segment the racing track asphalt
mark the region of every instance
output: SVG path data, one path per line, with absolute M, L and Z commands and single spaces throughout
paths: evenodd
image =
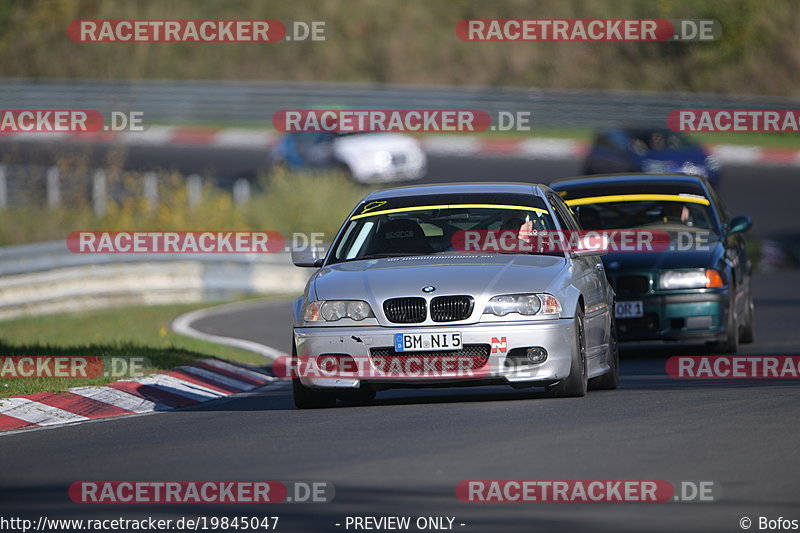
M 668 532 L 683 531 L 740 531 L 739 518 L 749 516 L 757 524 L 758 516 L 800 518 L 800 426 L 800 396 L 796 381 L 678 381 L 666 376 L 663 364 L 669 355 L 699 353 L 686 346 L 634 346 L 623 350 L 621 389 L 611 392 L 593 392 L 583 399 L 546 399 L 539 393 L 500 388 L 403 390 L 380 393 L 375 406 L 343 406 L 333 410 L 299 411 L 293 408 L 289 386 L 281 384 L 185 410 L 36 431 L 0 437 L 0 514 L 85 518 L 241 514 L 280 515 L 284 532 L 346 531 L 334 525 L 349 515 L 456 516 L 456 532 L 535 531 Z M 71 503 L 66 492 L 71 481 L 98 480 L 250 479 L 330 481 L 337 487 L 334 504 L 258 506 L 90 506 Z M 715 481 L 721 489 L 719 501 L 706 503 L 478 504 L 457 501 L 454 486 L 464 479 L 648 479 Z M 730 168 L 723 191 L 732 211 L 752 214 L 760 234 L 796 233 L 796 209 L 788 208 L 798 187 L 793 168 Z M 795 318 L 800 310 L 800 272 L 761 273 L 755 279 L 758 343 L 741 346 L 739 355 L 797 355 L 800 339 Z M 237 336 L 287 350 L 290 337 L 289 302 L 273 302 L 200 320 L 193 327 L 209 333 Z M 521 173 L 535 180 L 577 172 L 575 161 L 534 162 L 517 160 L 438 158 L 431 161 L 431 180 L 519 179 Z M 780 189 L 776 196 L 755 193 L 771 186 Z

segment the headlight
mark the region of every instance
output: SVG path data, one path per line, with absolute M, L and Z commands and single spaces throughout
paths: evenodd
M 336 321 L 344 318 L 348 318 L 359 321 L 369 317 L 374 317 L 372 310 L 367 302 L 360 301 L 332 300 L 330 301 L 317 301 L 309 302 L 306 306 L 303 315 L 304 320 L 308 322 L 323 321 Z
M 708 176 L 708 172 L 705 167 L 691 162 L 686 162 L 679 168 L 678 172 L 690 175 L 696 175 L 706 177 Z
M 720 274 L 717 270 L 709 269 L 706 270 L 700 269 L 694 270 L 686 270 L 662 271 L 659 277 L 659 288 L 667 290 L 674 289 L 709 288 L 716 288 L 723 287 L 724 283 Z
M 492 314 L 498 316 L 505 316 L 511 313 L 515 313 L 527 316 L 561 314 L 561 305 L 556 298 L 549 294 L 511 294 L 509 295 L 501 295 L 491 298 L 484 309 L 484 314 Z
M 374 154 L 374 160 L 375 164 L 381 167 L 386 167 L 391 166 L 392 162 L 392 154 L 387 151 L 379 151 Z

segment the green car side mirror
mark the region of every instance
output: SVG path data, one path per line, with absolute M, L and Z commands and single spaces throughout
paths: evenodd
M 737 216 L 732 218 L 728 226 L 727 232 L 729 235 L 748 231 L 752 225 L 752 220 L 747 216 Z

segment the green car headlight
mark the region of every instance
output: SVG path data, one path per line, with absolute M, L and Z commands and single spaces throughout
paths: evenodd
M 724 283 L 720 274 L 717 270 L 711 269 L 694 269 L 690 270 L 674 270 L 662 271 L 659 276 L 659 289 L 667 290 L 676 289 L 709 288 L 716 288 L 723 287 Z

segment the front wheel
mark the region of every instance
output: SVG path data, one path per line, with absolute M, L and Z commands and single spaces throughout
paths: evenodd
M 353 390 L 347 390 L 337 393 L 337 398 L 342 401 L 358 405 L 368 405 L 374 402 L 376 395 L 376 391 L 363 385 L 361 388 Z
M 299 409 L 314 409 L 335 407 L 336 402 L 336 395 L 330 392 L 314 390 L 303 385 L 299 378 L 293 377 L 292 382 L 293 399 L 295 407 Z M 293 341 L 292 346 L 292 360 L 293 364 L 296 362 L 297 352 L 296 346 Z
M 748 296 L 745 322 L 742 329 L 739 339 L 740 343 L 753 343 L 755 339 L 755 316 L 753 299 L 752 294 L 752 288 L 748 288 Z
M 330 392 L 324 391 L 318 391 L 307 387 L 302 384 L 298 378 L 292 378 L 293 399 L 295 407 L 299 409 L 317 409 L 334 407 L 336 402 L 336 396 Z
M 581 397 L 585 396 L 588 386 L 588 377 L 586 361 L 586 352 L 584 326 L 584 312 L 580 308 L 576 314 L 576 349 L 573 351 L 570 372 L 569 376 L 555 384 L 548 387 L 546 390 L 552 397 Z
M 726 330 L 724 339 L 712 344 L 711 347 L 712 351 L 723 354 L 736 353 L 738 349 L 739 337 L 739 333 L 738 326 L 735 315 L 735 296 L 732 296 L 728 309 L 726 325 Z M 733 286 L 731 290 L 733 293 Z

